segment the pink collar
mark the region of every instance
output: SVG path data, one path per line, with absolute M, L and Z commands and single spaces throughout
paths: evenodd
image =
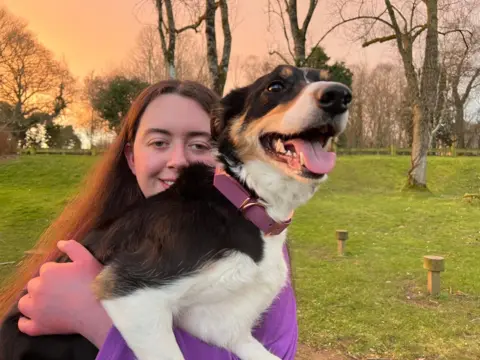
M 231 202 L 242 212 L 245 217 L 253 223 L 267 236 L 280 234 L 291 222 L 292 216 L 287 220 L 283 222 L 275 222 L 267 213 L 264 205 L 259 202 L 258 199 L 252 199 L 251 195 L 247 192 L 241 184 L 219 167 L 217 167 L 215 171 L 214 180 L 214 186 Z

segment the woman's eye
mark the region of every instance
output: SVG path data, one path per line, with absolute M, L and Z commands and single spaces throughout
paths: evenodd
M 162 148 L 166 146 L 167 144 L 167 142 L 158 140 L 159 141 L 155 141 L 151 143 L 154 146 L 158 148 Z
M 192 144 L 191 146 L 194 150 L 199 151 L 208 151 L 210 150 L 210 146 L 206 144 L 199 143 L 197 144 Z

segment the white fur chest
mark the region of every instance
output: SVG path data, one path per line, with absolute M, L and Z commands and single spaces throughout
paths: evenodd
M 248 303 L 248 306 L 253 306 L 257 303 L 261 307 L 270 302 L 286 283 L 288 270 L 283 251 L 285 236 L 285 232 L 279 235 L 264 238 L 264 257 L 259 263 L 255 263 L 248 255 L 235 251 L 223 259 L 212 264 L 195 275 L 183 280 L 172 287 L 171 291 L 182 294 L 178 299 L 178 313 L 182 314 L 184 307 L 215 306 L 222 302 L 231 303 Z
M 263 313 L 271 304 L 287 281 L 288 270 L 283 251 L 286 234 L 286 230 L 282 234 L 264 238 L 264 258 L 257 264 L 248 255 L 238 252 L 233 252 L 221 260 L 211 264 L 197 273 L 160 288 L 149 288 L 138 290 L 127 296 L 101 302 L 129 345 L 140 360 L 167 359 L 182 360 L 183 356 L 173 335 L 172 326 L 177 325 L 192 335 L 207 342 L 230 350 L 244 359 L 258 359 L 273 360 L 279 359 L 272 355 L 251 335 L 252 329 Z M 155 349 L 162 343 L 162 357 Z

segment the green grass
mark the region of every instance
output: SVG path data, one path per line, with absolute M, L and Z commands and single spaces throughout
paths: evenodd
M 340 157 L 337 168 L 312 202 L 298 211 L 290 231 L 296 278 L 302 341 L 312 346 L 323 347 L 339 347 L 357 358 L 381 356 L 394 359 L 480 359 L 480 206 L 463 202 L 462 197 L 465 192 L 478 192 L 480 187 L 480 158 L 429 158 L 428 178 L 431 194 L 401 193 L 409 163 L 408 157 L 354 157 Z M 430 297 L 426 290 L 427 273 L 423 268 L 423 256 L 430 254 L 445 256 L 446 270 L 442 275 L 442 294 L 437 298 Z M 342 258 L 336 255 L 335 229 L 349 229 L 346 257 Z
M 26 156 L 14 161 L 0 162 L 0 263 L 18 260 L 24 251 L 34 244 L 41 233 L 61 210 L 66 203 L 69 196 L 73 195 L 87 171 L 98 158 L 87 156 L 57 156 L 43 155 L 41 156 Z M 9 265 L 0 265 L 0 277 L 9 271 Z
M 409 163 L 408 157 L 370 156 L 340 156 L 336 169 L 312 201 L 297 211 L 295 220 L 289 230 L 294 268 L 301 341 L 313 347 L 341 349 L 355 358 L 423 359 L 480 359 L 480 207 L 478 203 L 467 203 L 462 199 L 463 193 L 480 192 L 480 158 L 429 158 L 428 173 L 429 188 L 432 193 L 401 193 Z M 17 260 L 35 241 L 40 232 L 61 209 L 67 197 L 74 193 L 81 179 L 96 158 L 87 156 L 38 155 L 0 164 L 0 262 Z M 445 256 L 446 271 L 442 274 L 442 294 L 434 298 L 426 293 L 427 272 L 423 268 L 423 256 L 430 254 Z M 348 229 L 347 256 L 339 257 L 336 253 L 335 229 Z M 0 266 L 0 275 L 8 270 L 8 266 Z

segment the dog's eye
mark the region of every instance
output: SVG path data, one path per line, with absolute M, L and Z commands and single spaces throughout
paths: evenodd
M 285 87 L 284 87 L 283 83 L 279 81 L 274 81 L 276 82 L 272 82 L 267 88 L 268 91 L 271 92 L 278 92 L 283 91 Z

